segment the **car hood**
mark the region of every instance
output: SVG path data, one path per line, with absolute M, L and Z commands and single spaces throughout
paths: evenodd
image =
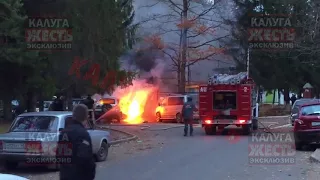
M 58 139 L 58 133 L 39 132 L 38 132 L 8 132 L 10 133 L 1 134 L 0 136 L 0 140 L 5 140 L 22 141 L 57 141 Z
M 10 174 L 0 174 L 0 179 L 11 180 L 29 180 L 29 179 L 19 176 Z
M 320 116 L 318 115 L 314 115 L 312 116 L 300 116 L 299 118 L 300 120 L 313 121 L 319 121 L 320 123 Z

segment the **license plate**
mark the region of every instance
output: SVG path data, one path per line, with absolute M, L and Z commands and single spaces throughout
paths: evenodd
M 216 120 L 216 123 L 223 123 L 228 124 L 233 123 L 233 120 Z
M 4 143 L 3 145 L 3 149 L 6 150 L 20 150 L 25 148 L 24 145 L 24 143 Z
M 320 126 L 320 122 L 312 122 L 312 126 Z

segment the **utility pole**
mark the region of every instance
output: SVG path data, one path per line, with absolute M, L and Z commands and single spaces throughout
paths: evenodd
M 250 65 L 250 50 L 248 47 L 247 54 L 247 64 L 246 62 L 247 70 L 247 79 L 249 79 L 249 75 Z

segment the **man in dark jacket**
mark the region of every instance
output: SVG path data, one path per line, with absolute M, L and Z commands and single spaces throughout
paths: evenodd
M 83 105 L 84 104 L 88 107 L 89 111 L 91 109 L 93 109 L 94 103 L 94 101 L 91 97 L 91 95 L 86 96 L 88 97 L 83 101 Z
M 188 130 L 188 124 L 190 127 L 190 136 L 194 135 L 193 134 L 193 112 L 196 111 L 197 111 L 197 109 L 192 101 L 192 98 L 190 97 L 187 98 L 188 101 L 185 103 L 184 104 L 182 110 L 182 118 L 183 116 L 185 126 L 184 131 L 184 136 L 187 136 Z
M 293 94 L 290 99 L 292 104 L 293 105 L 297 99 L 295 94 Z
M 53 111 L 64 111 L 64 103 L 63 98 L 64 100 L 63 96 L 60 97 L 55 99 L 53 103 Z
M 89 111 L 90 123 L 93 124 L 93 120 L 95 119 L 95 115 L 94 106 L 95 101 L 92 99 L 90 94 L 88 94 L 87 98 L 83 101 L 83 105 L 84 103 L 87 107 Z
M 88 116 L 88 110 L 86 106 L 82 104 L 74 106 L 73 113 L 73 118 L 68 124 L 59 137 L 59 144 L 64 144 L 63 142 L 67 141 L 67 142 L 72 144 L 72 149 L 71 164 L 61 164 L 60 171 L 60 180 L 74 180 L 78 179 L 85 180 L 93 180 L 95 177 L 95 173 L 96 165 L 94 159 L 92 148 L 92 143 L 91 138 L 88 133 L 83 124 L 87 120 Z

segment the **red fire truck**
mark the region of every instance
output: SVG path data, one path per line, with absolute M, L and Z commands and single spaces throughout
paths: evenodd
M 230 125 L 235 125 L 238 127 L 242 127 L 243 133 L 246 135 L 250 134 L 252 130 L 257 129 L 257 121 L 254 116 L 255 112 L 256 98 L 254 87 L 255 87 L 254 81 L 252 79 L 248 78 L 246 72 L 242 72 L 235 75 L 220 74 L 210 77 L 207 85 L 201 86 L 199 88 L 199 111 L 200 121 L 207 135 L 212 135 L 216 134 L 217 129 L 223 129 Z

